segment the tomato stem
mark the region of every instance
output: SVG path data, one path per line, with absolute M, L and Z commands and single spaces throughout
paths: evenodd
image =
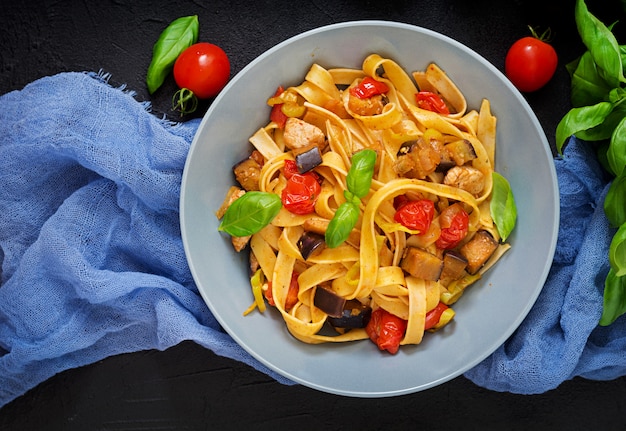
M 175 111 L 180 111 L 181 116 L 192 113 L 197 109 L 198 103 L 198 99 L 192 91 L 186 88 L 182 88 L 175 93 L 172 100 L 172 109 Z
M 532 27 L 531 25 L 527 25 L 530 31 L 532 36 L 544 42 L 549 43 L 551 40 L 551 29 L 548 27 L 540 36 L 537 32 L 537 29 Z

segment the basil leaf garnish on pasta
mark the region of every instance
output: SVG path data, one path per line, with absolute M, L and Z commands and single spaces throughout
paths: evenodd
M 328 247 L 333 248 L 338 246 L 345 241 L 356 224 L 359 217 L 359 206 L 353 201 L 346 201 L 340 205 L 328 226 L 325 235 L 325 242 Z
M 490 212 L 502 240 L 505 241 L 515 226 L 517 217 L 517 211 L 512 190 L 508 181 L 501 175 L 496 172 L 492 172 L 493 182 L 493 187 L 490 205 Z
M 356 224 L 359 217 L 360 199 L 367 195 L 369 192 L 374 172 L 374 168 L 377 155 L 375 151 L 370 149 L 365 149 L 356 153 L 352 156 L 350 169 L 346 178 L 346 182 L 348 190 L 343 191 L 346 201 L 340 205 L 329 224 L 325 234 L 325 242 L 328 247 L 333 248 L 338 246 L 345 241 Z
M 351 162 L 352 164 L 346 178 L 348 191 L 349 191 L 358 198 L 362 198 L 368 194 L 370 189 L 371 183 L 373 177 L 375 164 L 377 155 L 375 151 L 370 149 L 363 149 L 352 156 Z
M 235 237 L 242 237 L 251 235 L 259 231 L 270 223 L 278 213 L 282 206 L 281 198 L 277 194 L 255 191 L 251 191 L 246 193 L 237 199 L 230 205 L 225 213 L 218 230 L 223 231 Z

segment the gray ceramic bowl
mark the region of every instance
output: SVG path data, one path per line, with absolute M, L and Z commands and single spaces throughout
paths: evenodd
M 380 21 L 360 21 L 326 26 L 291 38 L 264 53 L 237 74 L 215 100 L 203 119 L 190 149 L 183 177 L 180 207 L 182 236 L 189 264 L 200 292 L 211 311 L 227 332 L 249 353 L 271 369 L 301 384 L 331 393 L 359 397 L 393 396 L 419 391 L 445 382 L 463 373 L 487 357 L 513 333 L 532 307 L 546 279 L 554 253 L 558 230 L 559 209 L 557 181 L 549 145 L 538 121 L 524 98 L 494 66 L 462 44 L 429 30 L 405 24 Z M 465 95 L 471 108 L 477 108 L 482 98 L 490 99 L 493 113 L 498 117 L 496 169 L 508 178 L 515 194 L 519 220 L 510 241 L 513 247 L 483 279 L 469 289 L 455 306 L 455 321 L 443 331 L 425 336 L 421 345 L 402 347 L 395 356 L 379 351 L 368 341 L 334 344 L 308 345 L 296 340 L 288 333 L 280 316 L 274 312 L 242 314 L 252 301 L 248 278 L 246 254 L 235 254 L 227 236 L 218 232 L 218 221 L 213 214 L 222 202 L 227 188 L 234 183 L 231 167 L 250 153 L 249 136 L 268 121 L 269 109 L 265 101 L 278 87 L 299 84 L 314 61 L 325 67 L 360 67 L 364 58 L 372 52 L 395 60 L 408 71 L 422 70 L 433 61 L 446 71 Z

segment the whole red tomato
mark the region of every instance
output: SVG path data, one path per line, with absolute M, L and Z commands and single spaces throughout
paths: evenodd
M 173 72 L 176 83 L 181 89 L 185 88 L 192 91 L 198 99 L 206 99 L 217 95 L 222 88 L 226 85 L 230 75 L 230 63 L 228 57 L 224 51 L 216 45 L 205 42 L 201 42 L 192 45 L 183 51 L 176 60 L 174 65 Z
M 533 36 L 528 36 L 518 40 L 510 48 L 505 59 L 505 74 L 518 89 L 523 92 L 532 92 L 537 90 L 544 86 L 552 77 L 557 69 L 558 59 L 555 49 L 541 37 L 537 37 L 533 30 Z

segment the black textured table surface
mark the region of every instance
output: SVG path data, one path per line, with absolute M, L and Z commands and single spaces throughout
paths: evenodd
M 360 399 L 335 396 L 301 386 L 284 386 L 244 364 L 220 357 L 189 341 L 164 351 L 146 351 L 112 357 L 88 366 L 62 372 L 0 409 L 0 430 L 61 429 L 73 430 L 222 429 L 402 429 L 585 429 L 626 430 L 626 377 L 603 383 L 576 378 L 547 393 L 529 396 L 494 392 L 479 387 L 462 377 L 423 392 L 393 398 Z M 169 22 L 180 16 L 198 14 L 200 22 L 200 39 L 220 45 L 230 56 L 233 75 L 270 47 L 301 32 L 332 23 L 363 19 L 383 19 L 419 25 L 442 33 L 465 44 L 503 70 L 506 50 L 517 38 L 527 35 L 527 25 L 550 27 L 561 64 L 553 80 L 542 90 L 525 96 L 536 113 L 552 146 L 557 123 L 569 108 L 569 78 L 564 66 L 583 52 L 573 19 L 574 1 L 555 2 L 535 0 L 433 0 L 429 1 L 391 0 L 383 3 L 367 0 L 255 1 L 131 0 L 10 2 L 0 1 L 0 94 L 19 89 L 38 78 L 64 71 L 102 71 L 111 74 L 111 85 L 126 85 L 140 101 L 151 101 L 155 115 L 178 119 L 169 106 L 175 83 L 171 79 L 151 98 L 144 84 L 154 42 Z M 606 23 L 626 19 L 618 0 L 587 0 L 588 8 Z M 617 26 L 623 34 L 626 22 Z

